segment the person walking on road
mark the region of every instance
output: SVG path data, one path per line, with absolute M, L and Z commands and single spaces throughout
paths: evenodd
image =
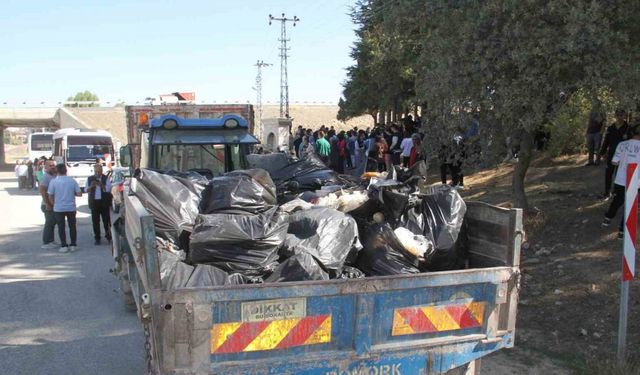
M 94 164 L 94 175 L 88 177 L 86 182 L 88 197 L 88 202 L 91 213 L 95 245 L 100 245 L 101 239 L 100 220 L 102 220 L 106 240 L 111 243 L 110 218 L 110 209 L 112 200 L 111 189 L 111 183 L 109 177 L 103 174 L 103 169 L 101 164 Z
M 614 171 L 616 167 L 612 162 L 616 149 L 619 143 L 628 139 L 628 135 L 629 127 L 626 121 L 626 114 L 624 110 L 618 109 L 615 114 L 616 118 L 616 122 L 608 127 L 606 131 L 604 140 L 600 151 L 600 155 L 606 157 L 607 165 L 605 172 L 605 188 L 603 198 L 607 199 L 611 192 Z
M 39 192 L 42 198 L 41 209 L 44 215 L 45 219 L 42 235 L 42 239 L 43 245 L 40 247 L 44 250 L 57 248 L 57 246 L 54 242 L 54 232 L 56 221 L 53 209 L 53 202 L 49 199 L 48 190 L 49 184 L 56 176 L 56 166 L 54 160 L 46 160 L 44 163 L 44 169 L 39 181 Z
M 624 204 L 625 198 L 625 190 L 627 175 L 627 164 L 634 163 L 640 164 L 640 124 L 635 124 L 628 132 L 632 136 L 631 140 L 620 142 L 617 147 L 615 153 L 611 161 L 613 165 L 618 167 L 614 183 L 614 197 L 606 213 L 602 225 L 608 227 L 615 216 L 619 208 Z M 618 238 L 623 238 L 624 214 L 620 224 Z
M 58 176 L 48 184 L 48 191 L 49 198 L 53 205 L 53 209 L 58 229 L 61 245 L 59 252 L 61 253 L 74 252 L 77 248 L 76 208 L 75 198 L 83 196 L 77 182 L 72 178 L 67 176 L 67 167 L 63 164 L 58 164 L 56 168 Z M 67 241 L 65 227 L 65 218 L 68 224 L 70 235 L 70 243 L 68 246 Z

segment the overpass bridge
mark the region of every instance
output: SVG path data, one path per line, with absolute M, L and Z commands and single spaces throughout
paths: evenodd
M 126 124 L 124 108 L 120 107 L 78 107 L 74 108 L 66 107 L 11 108 L 0 108 L 0 130 L 10 127 L 35 128 L 75 128 L 98 129 L 107 130 L 113 135 L 116 140 L 126 144 Z M 5 165 L 4 139 L 0 136 L 0 166 Z

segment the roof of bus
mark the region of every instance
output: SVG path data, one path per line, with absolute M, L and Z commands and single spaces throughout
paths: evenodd
M 33 133 L 29 133 L 28 136 L 30 139 L 32 136 L 43 135 L 49 135 L 53 136 L 54 132 L 31 132 Z
M 85 136 L 102 136 L 113 137 L 110 133 L 104 130 L 94 129 L 69 128 L 68 128 L 64 129 L 60 129 L 55 132 L 53 137 L 54 139 L 72 135 Z

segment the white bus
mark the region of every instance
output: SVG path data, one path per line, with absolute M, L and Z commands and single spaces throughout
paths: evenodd
M 29 160 L 34 160 L 34 159 L 43 157 L 50 158 L 53 152 L 53 132 L 35 132 L 28 135 L 28 148 Z
M 88 177 L 94 174 L 93 165 L 98 161 L 105 163 L 107 167 L 115 161 L 113 141 L 111 134 L 103 130 L 81 129 L 60 129 L 54 133 L 53 137 L 54 145 L 53 156 L 57 163 L 65 163 L 67 167 L 67 175 L 75 179 L 83 191 Z

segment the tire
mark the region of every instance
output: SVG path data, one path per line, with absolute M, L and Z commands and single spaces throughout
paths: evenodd
M 127 264 L 126 257 L 122 256 L 118 261 L 120 264 L 120 272 L 118 276 L 120 283 L 120 288 L 122 292 L 123 300 L 125 307 L 128 311 L 136 311 L 137 308 L 130 279 L 129 270 L 129 265 Z
M 446 372 L 446 375 L 480 375 L 481 359 L 477 359 L 477 360 L 470 362 L 465 365 L 459 367 Z

